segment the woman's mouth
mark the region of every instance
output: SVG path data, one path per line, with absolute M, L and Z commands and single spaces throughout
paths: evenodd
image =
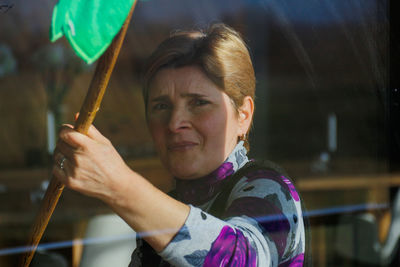
M 196 146 L 197 146 L 197 143 L 187 141 L 183 141 L 181 142 L 175 142 L 168 145 L 168 150 L 173 151 L 183 151 L 191 149 Z

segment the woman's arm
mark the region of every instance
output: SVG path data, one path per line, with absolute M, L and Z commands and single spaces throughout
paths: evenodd
M 100 199 L 106 203 L 138 233 L 149 233 L 143 237 L 157 252 L 163 250 L 183 225 L 189 213 L 190 207 L 172 198 L 156 188 L 143 177 L 129 168 L 112 145 L 110 141 L 102 135 L 95 127 L 91 126 L 87 136 L 74 131 L 70 125 L 66 125 L 61 128 L 56 149 L 54 154 L 55 164 L 53 168 L 53 174 L 68 187 L 83 194 Z M 63 169 L 60 168 L 60 163 L 64 157 Z

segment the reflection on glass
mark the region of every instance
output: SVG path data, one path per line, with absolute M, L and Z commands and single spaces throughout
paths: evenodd
M 399 266 L 397 211 L 399 174 L 390 172 L 387 151 L 387 92 L 389 77 L 389 1 L 367 0 L 336 1 L 240 0 L 221 1 L 151 0 L 139 1 L 105 99 L 95 124 L 110 139 L 129 165 L 146 175 L 158 187 L 167 192 L 174 185 L 158 160 L 148 133 L 141 96 L 140 76 L 144 61 L 157 44 L 174 30 L 196 28 L 218 21 L 226 23 L 241 32 L 248 44 L 255 67 L 257 80 L 256 114 L 251 137 L 251 157 L 272 160 L 282 165 L 288 172 L 303 195 L 311 221 L 313 261 L 316 266 Z M 38 206 L 38 198 L 42 183 L 50 178 L 51 152 L 55 143 L 53 135 L 61 123 L 72 123 L 93 74 L 93 67 L 82 65 L 64 40 L 51 45 L 48 39 L 49 23 L 54 1 L 45 0 L 39 5 L 33 1 L 7 1 L 13 7 L 4 12 L 3 5 L 0 11 L 0 120 L 3 126 L 0 134 L 0 266 L 15 266 Z M 111 212 L 104 204 L 67 190 L 59 205 L 42 242 L 49 245 L 45 254 L 56 254 L 70 265 L 77 266 L 91 245 L 84 242 L 88 231 L 87 224 L 96 216 Z

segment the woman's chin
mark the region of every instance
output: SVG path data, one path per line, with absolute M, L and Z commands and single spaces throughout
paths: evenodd
M 186 157 L 170 157 L 170 158 L 166 160 L 166 164 L 167 168 L 172 175 L 177 178 L 182 179 L 195 179 L 201 177 L 201 174 L 199 174 L 199 168 L 196 163 L 197 160 L 188 156 Z
M 170 166 L 169 170 L 172 175 L 176 178 L 187 180 L 194 179 L 201 177 L 201 175 L 197 169 L 195 168 L 191 168 L 187 166 L 183 167 L 181 166 L 185 164 L 180 164 L 177 166 Z
M 166 165 L 169 171 L 173 177 L 181 179 L 188 180 L 200 178 L 208 174 L 214 170 L 218 167 L 218 165 L 214 166 L 214 164 L 207 164 L 203 161 L 199 162 L 198 160 L 189 160 L 181 159 L 179 160 L 168 161 Z
M 195 172 L 187 170 L 172 170 L 171 172 L 174 177 L 179 179 L 186 180 L 195 179 L 200 177 L 195 173 Z

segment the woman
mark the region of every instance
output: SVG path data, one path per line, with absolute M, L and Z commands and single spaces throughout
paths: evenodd
M 135 251 L 131 265 L 158 266 L 302 266 L 304 257 L 304 228 L 299 197 L 290 181 L 279 173 L 270 169 L 244 169 L 249 165 L 247 155 L 248 145 L 247 138 L 253 117 L 255 84 L 254 71 L 248 51 L 240 35 L 226 25 L 218 24 L 210 27 L 206 33 L 196 31 L 176 33 L 161 44 L 150 58 L 144 77 L 143 93 L 146 109 L 147 122 L 157 151 L 163 164 L 176 179 L 176 190 L 172 196 L 163 193 L 134 171 L 129 169 L 108 140 L 92 126 L 86 136 L 73 131 L 69 125 L 62 128 L 55 155 L 54 175 L 67 186 L 82 193 L 103 200 L 137 232 L 142 234 L 145 244 Z M 222 201 L 220 195 L 227 195 Z M 157 254 L 163 258 L 160 263 Z

